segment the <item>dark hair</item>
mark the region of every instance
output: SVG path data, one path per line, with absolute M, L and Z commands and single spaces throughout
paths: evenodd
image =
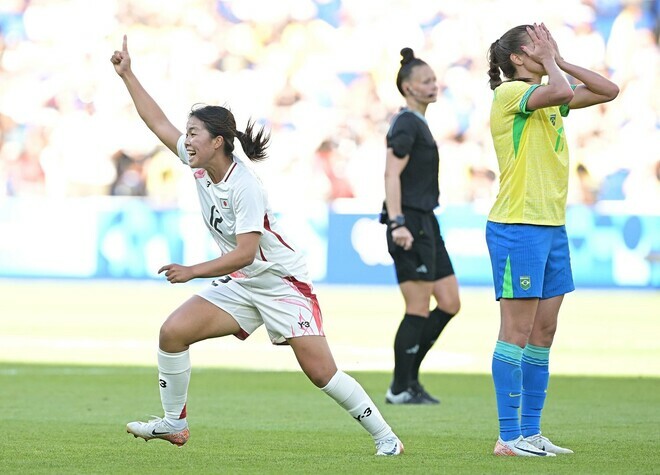
M 522 54 L 521 45 L 528 43 L 530 38 L 526 29 L 532 25 L 520 25 L 509 30 L 491 45 L 488 51 L 487 57 L 490 67 L 488 74 L 490 78 L 489 82 L 491 90 L 495 89 L 503 82 L 500 75 L 500 71 L 510 80 L 530 81 L 528 78 L 514 78 L 516 71 L 515 67 L 510 58 L 510 54 Z
M 228 155 L 232 155 L 234 148 L 234 137 L 238 138 L 247 157 L 252 161 L 260 161 L 267 158 L 266 151 L 270 138 L 270 134 L 266 133 L 263 126 L 254 136 L 254 121 L 248 120 L 246 128 L 244 132 L 237 130 L 235 119 L 231 111 L 225 107 L 196 104 L 192 107 L 188 117 L 194 117 L 203 122 L 205 127 L 213 137 L 222 136 L 224 139 L 224 152 Z
M 401 66 L 396 77 L 396 84 L 399 91 L 403 96 L 406 96 L 402 88 L 402 83 L 408 79 L 412 73 L 413 68 L 417 66 L 427 65 L 427 63 L 420 59 L 415 57 L 412 48 L 406 47 L 400 51 L 402 58 L 400 62 Z

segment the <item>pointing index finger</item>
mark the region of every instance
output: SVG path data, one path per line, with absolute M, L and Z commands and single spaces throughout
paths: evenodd
M 122 51 L 124 52 L 128 52 L 127 47 L 127 36 L 126 33 L 123 37 Z

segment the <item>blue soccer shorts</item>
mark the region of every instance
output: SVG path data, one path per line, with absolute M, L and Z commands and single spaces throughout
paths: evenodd
M 488 221 L 486 228 L 486 239 L 491 261 L 496 299 L 506 298 L 510 299 L 529 298 L 537 298 L 546 299 L 565 294 L 575 289 L 573 281 L 570 260 L 570 254 L 565 226 L 546 226 L 523 224 L 505 224 Z

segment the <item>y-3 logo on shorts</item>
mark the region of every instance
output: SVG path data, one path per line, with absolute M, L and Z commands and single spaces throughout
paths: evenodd
M 529 290 L 531 286 L 531 277 L 529 276 L 521 276 L 520 279 L 520 286 L 522 290 Z

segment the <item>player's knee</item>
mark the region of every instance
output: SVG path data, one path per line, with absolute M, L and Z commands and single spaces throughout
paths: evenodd
M 557 327 L 556 323 L 551 325 L 535 326 L 533 329 L 528 342 L 537 346 L 546 347 L 550 347 L 553 342 Z
M 316 367 L 314 368 L 305 368 L 305 374 L 309 379 L 316 387 L 321 388 L 325 387 L 330 381 L 334 375 L 337 371 L 336 367 Z
M 162 324 L 159 334 L 159 347 L 165 351 L 168 351 L 167 348 L 171 348 L 178 345 L 178 332 L 175 324 L 169 320 Z

